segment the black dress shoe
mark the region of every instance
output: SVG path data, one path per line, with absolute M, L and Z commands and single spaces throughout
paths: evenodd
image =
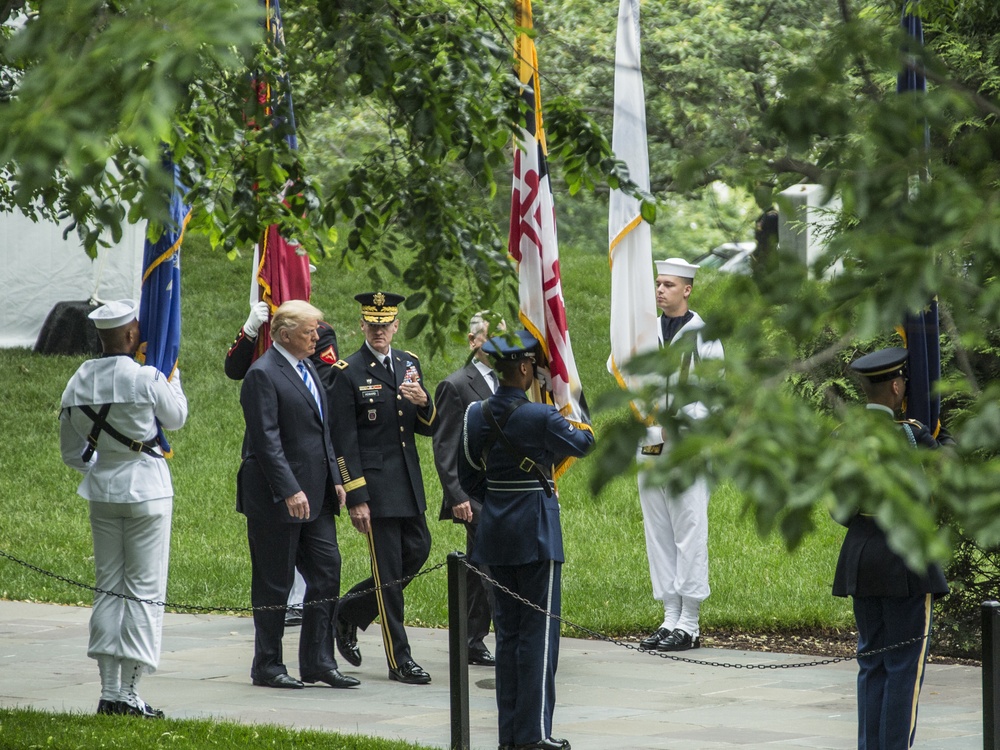
M 152 707 L 140 698 L 136 698 L 136 704 L 134 705 L 128 701 L 119 701 L 119 714 L 127 716 L 132 716 L 150 719 L 164 719 L 164 712 Z
M 680 629 L 674 629 L 667 637 L 660 641 L 657 650 L 665 652 L 678 651 L 682 651 L 700 648 L 700 637 L 694 637 Z
M 389 679 L 407 684 L 427 684 L 431 682 L 431 676 L 411 659 L 396 669 L 389 668 Z
M 102 715 L 117 715 L 121 714 L 121 703 L 118 701 L 100 699 L 97 708 L 97 714 Z
M 347 662 L 356 667 L 360 666 L 362 662 L 362 656 L 357 641 L 357 626 L 337 616 L 335 625 L 336 635 L 336 643 L 338 650 L 341 655 Z
M 647 637 L 641 640 L 639 646 L 641 650 L 656 650 L 661 641 L 669 636 L 671 631 L 664 627 L 661 627 Z
M 470 650 L 468 653 L 468 664 L 492 667 L 495 667 L 495 659 L 488 649 L 482 649 Z
M 352 688 L 360 685 L 360 681 L 354 677 L 344 675 L 337 669 L 332 669 L 313 678 L 302 677 L 303 682 L 312 684 L 318 682 L 322 682 L 334 688 Z
M 514 750 L 571 750 L 570 743 L 564 739 L 549 737 L 551 738 L 544 739 L 531 743 L 518 745 L 514 745 Z
M 271 677 L 265 678 L 253 678 L 252 683 L 256 686 L 262 686 L 276 688 L 299 689 L 304 688 L 304 684 L 286 673 L 281 673 Z
M 302 625 L 303 615 L 303 607 L 292 607 L 285 611 L 284 624 L 287 627 L 294 627 Z

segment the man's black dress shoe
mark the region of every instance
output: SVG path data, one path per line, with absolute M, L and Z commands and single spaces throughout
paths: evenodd
M 354 677 L 344 675 L 337 669 L 332 669 L 313 678 L 302 678 L 302 682 L 313 684 L 317 682 L 322 682 L 334 688 L 352 688 L 360 685 L 360 681 Z
M 337 617 L 335 625 L 336 633 L 336 643 L 338 650 L 341 655 L 347 662 L 356 667 L 360 666 L 362 662 L 362 656 L 357 641 L 357 626 L 348 622 L 342 618 Z
M 97 708 L 97 714 L 102 715 L 118 715 L 122 713 L 121 709 L 121 705 L 119 701 L 100 699 Z
M 164 712 L 152 707 L 140 698 L 136 698 L 136 706 L 128 701 L 119 701 L 119 714 L 127 716 L 132 716 L 150 719 L 164 719 Z
M 656 650 L 661 641 L 669 636 L 671 632 L 666 627 L 661 627 L 647 637 L 641 640 L 639 646 L 641 650 Z
M 470 650 L 468 653 L 468 664 L 492 667 L 495 667 L 495 659 L 488 649 L 480 649 Z
M 657 650 L 666 652 L 675 651 L 682 651 L 700 648 L 700 637 L 694 637 L 680 629 L 674 629 L 667 637 L 660 641 Z
M 389 679 L 407 684 L 427 684 L 431 682 L 431 677 L 426 671 L 412 660 L 403 664 L 397 669 L 389 669 Z
M 284 618 L 284 625 L 287 627 L 294 627 L 302 625 L 303 615 L 303 609 L 300 605 L 299 607 L 292 607 L 286 610 Z
M 300 689 L 305 686 L 302 682 L 292 677 L 286 673 L 282 673 L 266 678 L 253 678 L 252 683 L 256 686 L 262 686 L 274 688 Z
M 549 738 L 540 740 L 535 742 L 513 746 L 514 750 L 571 750 L 570 744 L 567 740 L 551 737 Z

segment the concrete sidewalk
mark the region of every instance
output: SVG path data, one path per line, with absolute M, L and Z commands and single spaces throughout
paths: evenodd
M 649 656 L 602 642 L 563 638 L 558 673 L 554 735 L 571 740 L 574 750 L 646 749 L 705 750 L 716 748 L 827 748 L 845 750 L 856 747 L 855 662 L 796 668 L 781 668 L 819 658 L 702 648 L 684 655 L 713 665 L 691 664 Z M 388 681 L 378 628 L 359 634 L 364 661 L 358 670 L 343 664 L 342 671 L 363 680 L 358 690 L 334 690 L 324 686 L 292 691 L 253 687 L 248 676 L 253 644 L 252 620 L 228 616 L 166 614 L 161 670 L 143 680 L 142 695 L 171 718 L 214 718 L 246 723 L 264 723 L 400 739 L 440 748 L 450 747 L 447 631 L 408 628 L 414 657 L 434 677 L 431 686 L 408 686 Z M 58 712 L 94 712 L 100 691 L 96 662 L 86 658 L 88 608 L 3 601 L 0 610 L 0 705 Z M 981 669 L 957 665 L 929 665 L 921 698 L 916 746 L 924 750 L 979 750 L 982 746 Z M 470 668 L 471 744 L 477 750 L 493 750 L 497 745 L 493 670 L 474 666 Z M 285 644 L 291 674 L 295 676 L 296 630 L 290 630 Z M 775 665 L 775 669 L 740 668 L 724 665 Z

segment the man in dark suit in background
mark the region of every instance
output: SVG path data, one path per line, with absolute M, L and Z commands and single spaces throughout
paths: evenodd
M 366 340 L 359 350 L 340 362 L 341 370 L 334 383 L 332 405 L 338 415 L 337 438 L 343 452 L 340 465 L 351 520 L 356 530 L 368 537 L 372 575 L 348 591 L 338 610 L 336 625 L 337 646 L 345 660 L 358 667 L 362 661 L 357 642 L 357 628 L 366 629 L 378 616 L 391 680 L 412 684 L 428 684 L 432 678 L 412 658 L 403 622 L 404 612 L 403 585 L 395 582 L 418 573 L 430 552 L 430 536 L 424 515 L 426 504 L 415 434 L 433 435 L 436 415 L 434 405 L 423 384 L 419 360 L 414 354 L 391 348 L 391 341 L 399 325 L 398 308 L 403 296 L 375 291 L 354 297 L 361 305 L 361 327 Z M 376 592 L 360 593 L 380 586 Z
M 439 519 L 464 524 L 466 531 L 466 554 L 470 559 L 474 550 L 481 502 L 463 492 L 458 479 L 457 464 L 465 412 L 470 403 L 491 397 L 497 388 L 498 379 L 481 347 L 487 339 L 490 324 L 489 311 L 481 311 L 472 316 L 469 327 L 468 340 L 473 355 L 468 363 L 439 383 L 434 399 L 438 414 L 438 423 L 433 438 L 435 465 L 443 488 L 443 498 Z M 467 596 L 468 624 L 468 660 L 471 665 L 494 666 L 496 661 L 483 641 L 489 633 L 493 612 L 492 588 L 478 575 L 468 577 Z M 503 332 L 506 327 L 502 319 L 496 328 Z M 479 567 L 488 576 L 488 565 Z
M 273 344 L 247 371 L 240 394 L 246 425 L 242 462 L 237 478 L 237 509 L 245 514 L 252 567 L 251 601 L 254 607 L 255 653 L 250 675 L 255 685 L 277 688 L 303 688 L 303 682 L 322 682 L 339 689 L 356 686 L 359 680 L 340 674 L 334 654 L 332 624 L 335 600 L 339 593 L 341 560 L 336 537 L 335 516 L 347 496 L 337 474 L 337 463 L 328 426 L 329 407 L 317 371 L 308 359 L 315 349 L 322 312 L 305 301 L 293 300 L 280 305 L 271 322 Z M 299 668 L 302 682 L 291 677 L 282 661 L 283 612 L 296 567 L 306 580 L 305 608 L 299 647 Z
M 934 564 L 919 572 L 911 570 L 901 556 L 890 548 L 886 536 L 874 515 L 859 511 L 844 524 L 849 527 L 838 558 L 833 587 L 834 596 L 851 596 L 858 630 L 858 674 L 857 689 L 859 725 L 858 750 L 904 750 L 914 743 L 918 700 L 929 646 L 934 598 L 947 594 L 948 587 L 941 568 Z M 907 349 L 896 347 L 872 352 L 853 361 L 850 367 L 862 376 L 862 384 L 873 419 L 893 420 L 902 405 L 906 387 Z M 897 423 L 911 446 L 933 448 L 953 442 L 946 434 L 935 438 L 930 429 L 913 419 Z M 906 646 L 892 647 L 909 641 Z

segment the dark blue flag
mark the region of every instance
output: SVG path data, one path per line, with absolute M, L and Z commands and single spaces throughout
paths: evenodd
M 170 219 L 155 242 L 145 239 L 139 321 L 140 325 L 140 361 L 159 370 L 170 378 L 177 366 L 181 332 L 181 306 L 180 249 L 186 225 L 190 217 L 190 209 L 184 202 L 183 197 L 186 191 L 179 179 L 179 169 L 168 157 L 163 164 L 173 173 L 174 186 L 170 202 Z M 157 438 L 166 456 L 172 453 L 161 428 Z
M 937 299 L 933 298 L 922 310 L 906 314 L 903 327 L 904 342 L 909 352 L 909 379 L 907 387 L 906 416 L 928 425 L 936 435 L 940 428 L 940 398 L 936 391 L 940 375 L 940 334 Z M 915 12 L 918 2 L 904 2 L 901 25 L 908 37 L 903 52 L 906 62 L 897 79 L 897 92 L 902 95 L 908 94 L 917 95 L 926 93 L 926 79 L 916 52 L 923 47 L 923 31 L 921 17 Z M 923 134 L 923 151 L 925 156 L 929 147 L 929 130 L 925 120 Z M 921 177 L 926 178 L 926 163 L 922 169 Z

